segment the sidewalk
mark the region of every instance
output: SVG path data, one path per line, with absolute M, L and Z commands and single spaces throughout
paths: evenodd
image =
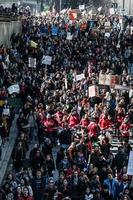
M 16 114 L 13 122 L 12 123 L 12 127 L 11 127 L 9 140 L 2 149 L 2 156 L 0 162 L 0 185 L 1 185 L 3 180 L 6 173 L 7 168 L 9 164 L 11 156 L 13 150 L 17 135 L 17 132 L 16 121 L 18 117 L 18 115 Z

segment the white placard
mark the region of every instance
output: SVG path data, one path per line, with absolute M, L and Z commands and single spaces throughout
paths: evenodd
M 115 85 L 115 89 L 128 91 L 130 90 L 130 88 L 126 86 L 120 85 Z
M 18 95 L 20 93 L 20 89 L 18 84 L 15 84 L 13 85 L 9 87 L 8 86 L 8 90 L 9 94 L 17 93 Z
M 85 9 L 85 5 L 79 5 L 79 10 L 84 10 Z
M 72 40 L 73 36 L 73 34 L 72 36 L 70 32 L 67 32 L 67 40 Z
M 52 57 L 50 56 L 43 56 L 42 63 L 43 64 L 47 65 L 51 65 L 52 59 Z
M 79 81 L 83 79 L 85 79 L 85 75 L 83 73 L 75 76 L 75 81 Z
M 94 86 L 90 86 L 89 89 L 89 97 L 98 97 L 99 95 L 99 90 L 98 86 L 92 85 Z
M 36 68 L 36 58 L 29 57 L 28 60 L 28 64 L 29 68 Z
M 115 13 L 115 9 L 114 8 L 110 8 L 110 15 L 114 15 Z
M 3 111 L 3 115 L 8 115 L 9 117 L 10 113 L 10 109 L 8 108 L 4 108 Z
M 130 153 L 128 163 L 127 174 L 129 175 L 133 175 L 133 151 L 130 151 Z

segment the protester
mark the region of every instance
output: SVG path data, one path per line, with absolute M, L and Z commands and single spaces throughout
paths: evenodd
M 19 91 L 14 93 L 22 100 L 22 106 L 17 120 L 18 136 L 12 155 L 13 163 L 13 168 L 9 175 L 5 180 L 0 192 L 1 198 L 20 200 L 50 200 L 54 199 L 63 200 L 67 199 L 72 200 L 115 200 L 128 199 L 132 198 L 133 182 L 130 176 L 127 175 L 127 169 L 129 154 L 132 149 L 130 142 L 132 135 L 132 112 L 133 95 L 132 91 L 133 79 L 132 68 L 133 34 L 126 30 L 130 20 L 126 19 L 124 31 L 120 27 L 120 18 L 117 16 L 104 16 L 96 15 L 94 21 L 88 12 L 76 19 L 70 19 L 69 10 L 65 10 L 63 14 L 49 12 L 38 16 L 31 16 L 29 12 L 21 8 L 22 26 L 22 33 L 11 36 L 12 47 L 8 49 L 1 46 L 1 53 L 0 65 L 3 70 L 2 84 L 0 104 L 1 115 L 0 122 L 0 132 L 3 142 L 8 136 L 12 120 L 10 113 L 6 117 L 2 110 L 9 108 L 6 98 L 11 96 L 9 86 L 16 84 L 19 86 Z M 114 138 L 118 139 L 119 146 L 117 152 L 113 153 L 113 144 L 112 142 Z M 8 55 L 9 57 L 9 63 L 5 62 Z M 28 162 L 26 156 L 30 154 Z M 8 68 L 3 68 L 5 63 Z M 106 22 L 110 24 L 106 28 Z M 4 125 L 6 120 L 8 126 Z M 102 80 L 106 77 L 106 81 Z

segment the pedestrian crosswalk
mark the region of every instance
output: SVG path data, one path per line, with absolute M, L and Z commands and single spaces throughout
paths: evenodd
M 119 138 L 113 138 L 112 141 L 111 146 L 112 144 L 111 152 L 112 150 L 113 155 L 115 155 L 118 151 L 118 147 L 121 146 L 121 142 L 117 139 Z M 133 141 L 131 138 L 129 141 L 130 146 L 131 144 L 131 146 L 133 150 Z

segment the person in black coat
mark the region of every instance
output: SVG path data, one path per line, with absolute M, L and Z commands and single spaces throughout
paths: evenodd
M 127 160 L 127 155 L 124 151 L 122 146 L 121 145 L 118 149 L 118 153 L 115 155 L 114 162 L 114 167 L 118 168 L 117 169 L 118 174 L 119 173 L 121 169 L 122 169 L 125 164 Z
M 113 197 L 109 190 L 108 186 L 106 185 L 104 185 L 103 190 L 101 194 L 103 199 L 106 200 L 113 200 Z

